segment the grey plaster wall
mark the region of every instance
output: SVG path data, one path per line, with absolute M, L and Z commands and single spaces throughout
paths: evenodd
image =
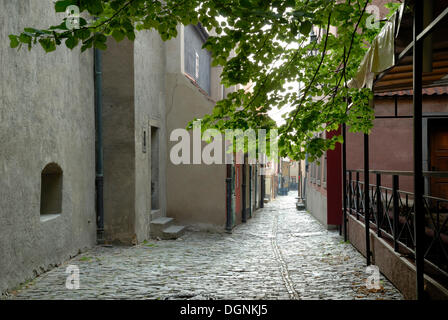
M 180 36 L 166 43 L 167 66 L 166 85 L 167 141 L 167 215 L 183 223 L 212 225 L 224 227 L 226 219 L 226 192 L 225 188 L 226 170 L 226 165 L 214 165 L 196 164 L 174 165 L 169 158 L 170 149 L 177 143 L 169 141 L 169 135 L 173 130 L 186 127 L 188 122 L 211 112 L 214 106 L 214 102 L 202 93 L 184 74 L 184 63 L 183 58 L 184 50 L 183 27 L 179 26 Z
M 166 62 L 165 51 L 165 44 L 156 32 L 145 31 L 138 33 L 134 46 L 135 76 L 135 148 L 135 165 L 137 174 L 135 183 L 136 193 L 135 205 L 136 229 L 137 236 L 139 241 L 145 240 L 149 232 L 150 211 L 156 207 L 151 202 L 151 149 L 157 147 L 151 144 L 151 127 L 157 128 L 158 132 L 159 155 L 158 164 L 158 191 L 159 207 L 163 217 L 166 212 L 166 148 L 165 75 L 165 66 Z M 147 131 L 147 153 L 142 152 L 143 138 L 143 130 Z
M 175 165 L 168 159 L 167 168 L 167 215 L 175 218 L 182 223 L 205 223 L 224 226 L 225 222 L 226 190 L 225 191 L 226 168 L 224 164 L 219 165 L 191 164 L 185 164 Z M 169 142 L 169 135 L 173 130 L 186 127 L 189 121 L 202 116 L 206 113 L 211 112 L 213 105 L 183 74 L 167 74 L 167 94 L 172 96 L 167 101 L 168 148 L 167 153 L 168 158 L 171 149 L 177 142 Z
M 135 140 L 134 123 L 135 119 L 134 112 L 134 50 L 133 43 L 127 40 L 118 43 L 112 37 L 108 41 L 108 50 L 103 53 L 103 132 L 104 154 L 104 208 L 105 240 L 129 244 L 136 240 L 135 227 Z
M 327 228 L 329 228 L 327 221 L 327 197 L 320 192 L 315 189 L 312 184 L 307 184 L 306 189 L 306 209 L 318 220 Z
M 104 175 L 105 191 L 105 235 L 107 241 L 128 244 L 141 242 L 149 237 L 149 228 L 151 208 L 151 147 L 151 127 L 157 127 L 159 131 L 159 202 L 162 215 L 166 212 L 166 132 L 165 105 L 165 45 L 158 34 L 154 32 L 139 32 L 134 43 L 127 40 L 118 43 L 112 39 L 108 39 L 108 49 L 103 55 L 103 89 L 104 105 L 103 110 L 104 132 L 104 149 L 105 171 Z M 143 146 L 146 135 L 146 148 Z
M 17 33 L 29 26 L 47 26 L 61 21 L 54 13 L 52 1 L 30 0 L 0 0 L 0 68 L 1 72 L 0 93 L 0 292 L 10 289 L 75 255 L 81 250 L 94 245 L 96 240 L 95 205 L 95 145 L 94 112 L 93 55 L 91 51 L 81 54 L 79 50 L 70 51 L 62 47 L 57 52 L 46 54 L 38 46 L 33 51 L 9 49 L 9 33 Z M 56 162 L 63 169 L 62 213 L 51 219 L 41 222 L 40 209 L 41 172 L 47 164 Z

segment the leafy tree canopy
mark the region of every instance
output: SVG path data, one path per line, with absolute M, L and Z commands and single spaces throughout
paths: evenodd
M 62 43 L 71 50 L 80 46 L 82 52 L 93 47 L 107 50 L 106 39 L 110 36 L 119 41 L 125 39 L 134 40 L 136 31 L 156 29 L 164 41 L 176 37 L 179 23 L 186 25 L 200 23 L 209 30 L 215 30 L 217 35 L 209 38 L 204 47 L 212 52 L 213 64 L 223 66 L 222 83 L 226 86 L 252 84 L 252 91 L 240 90 L 231 94 L 225 99 L 217 103 L 212 113 L 202 118 L 202 129 L 215 128 L 222 130 L 229 128 L 272 128 L 276 125 L 264 115 L 271 110 L 289 108 L 284 117 L 286 122 L 279 127 L 279 148 L 282 155 L 302 160 L 307 152 L 312 160 L 320 157 L 325 150 L 334 148 L 336 142 L 342 142 L 341 137 L 336 136 L 331 139 L 318 138 L 317 133 L 336 129 L 345 122 L 352 132 L 370 132 L 375 112 L 369 104 L 372 94 L 368 89 L 357 90 L 348 88 L 347 83 L 354 75 L 369 43 L 380 29 L 371 27 L 367 10 L 371 0 L 164 0 L 59 0 L 55 2 L 55 11 L 63 13 L 71 4 L 79 7 L 82 17 L 95 17 L 90 21 L 86 18 L 80 18 L 79 28 L 67 29 L 67 17 L 61 14 L 61 24 L 44 29 L 26 28 L 20 35 L 10 35 L 11 48 L 26 46 L 30 49 L 39 43 L 46 52 L 54 51 Z M 391 10 L 397 5 L 390 5 Z

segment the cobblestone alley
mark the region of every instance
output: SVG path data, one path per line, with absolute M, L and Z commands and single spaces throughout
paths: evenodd
M 70 261 L 24 285 L 9 295 L 9 299 L 200 299 L 403 299 L 402 295 L 381 275 L 382 290 L 368 291 L 365 286 L 365 259 L 349 244 L 344 243 L 337 231 L 326 231 L 309 213 L 295 209 L 295 193 L 290 192 L 289 196 L 280 197 L 255 213 L 253 218 L 243 225 L 236 227 L 233 234 L 189 231 L 183 238 L 175 241 L 153 241 L 133 247 L 97 247 L 76 257 Z M 67 265 L 78 265 L 80 270 L 80 290 L 66 289 Z

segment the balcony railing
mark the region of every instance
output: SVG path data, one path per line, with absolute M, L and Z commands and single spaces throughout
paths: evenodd
M 378 236 L 387 240 L 393 245 L 395 251 L 407 256 L 412 260 L 415 254 L 415 246 L 414 225 L 415 221 L 414 194 L 399 189 L 400 181 L 400 176 L 412 176 L 413 172 L 401 171 L 369 171 L 376 176 L 376 183 L 369 185 L 369 221 L 370 227 L 376 232 Z M 423 197 L 425 220 L 425 262 L 448 276 L 448 199 L 444 199 L 425 195 Z M 364 182 L 359 179 L 364 170 L 347 170 L 347 209 L 349 214 L 360 220 L 365 221 L 365 215 L 366 211 L 364 197 L 366 190 Z M 423 172 L 426 177 L 448 177 L 448 172 Z M 381 184 L 383 175 L 392 176 L 392 187 L 387 187 Z

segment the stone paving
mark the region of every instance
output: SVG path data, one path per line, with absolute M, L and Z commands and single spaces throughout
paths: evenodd
M 235 228 L 232 234 L 190 231 L 181 239 L 173 241 L 152 241 L 133 247 L 97 247 L 80 255 L 34 280 L 9 295 L 8 299 L 222 299 L 404 299 L 399 291 L 381 275 L 381 290 L 367 290 L 365 285 L 366 273 L 365 258 L 349 244 L 343 242 L 337 231 L 328 231 L 306 211 L 297 211 L 295 207 L 295 192 L 266 204 L 264 209 L 258 210 L 248 222 Z M 66 289 L 67 265 L 78 265 L 80 270 L 80 288 L 76 290 Z

